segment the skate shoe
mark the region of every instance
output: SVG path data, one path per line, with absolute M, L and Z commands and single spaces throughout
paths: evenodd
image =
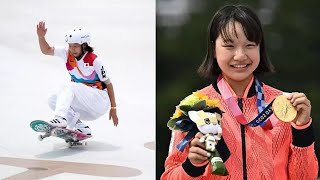
M 89 126 L 86 125 L 81 122 L 80 122 L 76 124 L 75 127 L 75 131 L 77 131 L 83 134 L 85 134 L 91 136 L 91 128 L 90 130 Z
M 55 117 L 55 118 L 47 123 L 51 124 L 53 126 L 57 127 L 66 128 L 67 126 L 67 120 L 65 118 L 59 117 Z

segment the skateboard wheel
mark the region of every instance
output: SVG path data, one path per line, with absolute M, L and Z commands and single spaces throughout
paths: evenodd
M 83 145 L 86 146 L 89 144 L 87 142 L 83 142 Z
M 72 146 L 72 142 L 68 142 L 68 147 L 71 148 Z
M 39 141 L 42 141 L 43 140 L 43 136 L 41 135 L 39 135 L 38 138 Z

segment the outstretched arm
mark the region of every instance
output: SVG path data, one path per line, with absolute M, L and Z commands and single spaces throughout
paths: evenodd
M 47 32 L 47 28 L 45 26 L 45 22 L 41 21 L 37 24 L 37 32 L 39 43 L 40 48 L 42 53 L 46 55 L 52 55 L 53 57 L 54 53 L 54 47 L 50 47 L 45 38 L 46 32 Z
M 116 109 L 116 104 L 114 92 L 112 83 L 111 82 L 107 80 L 107 81 L 103 82 L 106 84 L 108 94 L 110 99 L 111 107 L 109 114 L 109 119 L 110 121 L 112 117 L 112 119 L 115 127 L 116 126 L 118 125 L 118 119 Z

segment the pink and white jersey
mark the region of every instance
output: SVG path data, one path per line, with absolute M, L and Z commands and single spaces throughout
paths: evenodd
M 107 70 L 106 66 L 103 65 L 103 63 L 95 54 L 86 52 L 84 56 L 79 60 L 75 59 L 72 55 L 68 54 L 68 47 L 55 47 L 54 52 L 54 56 L 57 56 L 65 60 L 66 66 L 67 69 L 71 77 L 72 81 L 80 83 L 83 83 L 89 86 L 93 86 L 98 88 L 101 89 L 101 85 L 96 84 L 102 81 L 105 81 L 109 79 L 109 74 Z

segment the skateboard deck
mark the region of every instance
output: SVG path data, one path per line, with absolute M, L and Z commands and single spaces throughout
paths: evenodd
M 30 127 L 35 131 L 37 132 L 41 132 L 45 133 L 43 135 L 39 135 L 39 140 L 41 141 L 45 138 L 52 136 L 60 138 L 65 140 L 65 142 L 69 144 L 70 148 L 71 146 L 82 145 L 87 145 L 87 143 L 85 142 L 83 143 L 79 141 L 81 141 L 91 137 L 91 136 L 72 130 L 64 128 L 56 127 L 51 125 L 47 122 L 42 120 L 35 120 L 30 123 Z

